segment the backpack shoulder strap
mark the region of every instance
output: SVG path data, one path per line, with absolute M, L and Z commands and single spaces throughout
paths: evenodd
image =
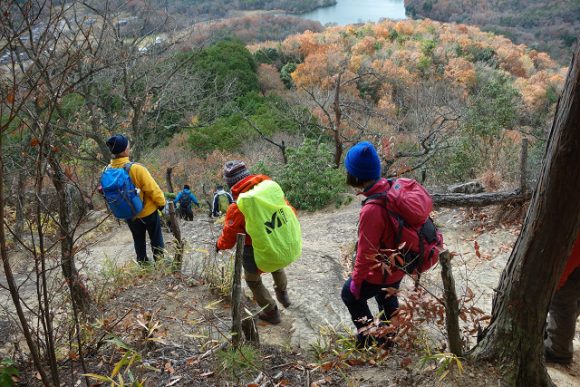
M 391 219 L 391 222 L 395 228 L 394 230 L 395 234 L 394 239 L 395 245 L 399 245 L 402 238 L 403 227 L 405 226 L 405 222 L 401 216 L 387 207 L 388 201 L 388 190 L 386 191 L 370 195 L 362 202 L 363 206 L 367 204 L 373 204 L 381 206 L 386 210 L 387 215 L 387 219 Z M 394 179 L 389 179 L 390 183 L 394 181 Z
M 123 165 L 123 168 L 127 174 L 130 174 L 130 170 L 132 165 L 136 163 L 133 162 L 128 162 Z
M 376 193 L 368 196 L 362 203 L 363 206 L 367 204 L 381 204 L 385 206 L 386 208 L 386 204 L 388 200 L 388 192 L 392 186 L 396 179 L 390 178 L 386 180 L 390 183 L 389 184 L 388 189 L 385 191 Z
M 361 202 L 362 206 L 364 206 L 367 204 L 374 204 L 386 206 L 387 193 L 385 192 L 381 192 L 375 194 L 369 195 L 366 199 Z

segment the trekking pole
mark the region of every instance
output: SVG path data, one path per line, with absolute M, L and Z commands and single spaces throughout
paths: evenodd
M 234 271 L 232 289 L 232 327 L 231 331 L 232 335 L 232 344 L 235 349 L 240 345 L 242 331 L 241 316 L 241 277 L 243 253 L 245 238 L 245 233 L 238 233 L 237 235 L 235 259 L 234 264 Z

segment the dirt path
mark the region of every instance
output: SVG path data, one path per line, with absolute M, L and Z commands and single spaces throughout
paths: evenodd
M 349 256 L 356 237 L 356 227 L 360 204 L 356 201 L 349 206 L 336 210 L 329 210 L 313 214 L 303 213 L 299 215 L 303 233 L 303 253 L 301 258 L 287 269 L 289 284 L 289 293 L 292 304 L 288 309 L 282 309 L 283 323 L 277 326 L 259 325 L 261 340 L 268 343 L 306 349 L 317 340 L 320 325 L 337 326 L 344 323 L 348 328 L 352 325 L 347 311 L 340 298 L 340 290 L 348 272 Z M 476 305 L 487 313 L 491 311 L 493 288 L 497 286 L 499 277 L 506 263 L 519 231 L 518 227 L 500 228 L 486 228 L 486 213 L 467 213 L 460 210 L 445 209 L 435 214 L 435 219 L 443 232 L 447 249 L 458 254 L 454 262 L 458 293 L 462 294 L 468 287 L 475 293 Z M 182 234 L 187 241 L 187 250 L 184 265 L 184 273 L 198 272 L 220 231 L 220 227 L 209 221 L 205 215 L 199 213 L 192 222 L 181 222 Z M 123 225 L 115 226 L 109 235 L 91 249 L 83 260 L 96 271 L 105 256 L 118 263 L 134 259 L 132 241 L 128 228 Z M 549 368 L 558 386 L 578 385 L 580 372 L 580 350 L 574 357 L 578 360 L 571 369 Z M 423 276 L 422 281 L 431 292 L 440 293 L 439 270 L 433 270 Z M 271 275 L 264 275 L 264 282 L 268 288 L 272 289 Z M 410 287 L 411 283 L 407 280 L 402 287 Z M 252 296 L 247 288 L 246 295 Z M 171 240 L 168 234 L 165 240 Z M 578 341 L 576 347 L 580 348 Z
M 348 273 L 352 250 L 356 237 L 356 228 L 360 206 L 357 201 L 341 209 L 314 213 L 300 213 L 303 236 L 303 254 L 299 260 L 286 269 L 289 282 L 289 293 L 293 305 L 282 311 L 284 322 L 282 330 L 272 327 L 262 327 L 266 336 L 272 335 L 272 341 L 304 348 L 317 339 L 320 325 L 351 325 L 348 313 L 340 298 L 341 287 Z M 469 286 L 478 296 L 477 306 L 489 312 L 493 292 L 517 234 L 517 229 L 494 229 L 477 233 L 472 230 L 473 224 L 464 221 L 464 215 L 456 210 L 445 210 L 437 214 L 436 220 L 441 226 L 448 249 L 459 254 L 456 263 L 456 277 L 460 294 Z M 106 259 L 118 265 L 131 261 L 134 255 L 131 235 L 126 225 L 113 224 L 111 232 L 103 237 L 100 242 L 91 247 L 79 259 L 83 266 L 93 272 L 103 269 Z M 185 274 L 199 272 L 201 264 L 220 232 L 220 226 L 211 222 L 203 215 L 199 213 L 192 222 L 181 222 L 182 235 L 188 241 L 184 269 Z M 440 293 L 438 270 L 425 274 L 422 282 L 434 293 Z M 267 286 L 272 289 L 271 276 L 265 275 L 263 279 Z M 474 241 L 478 241 L 480 257 L 475 256 Z M 169 241 L 167 246 L 170 251 L 173 245 Z M 167 234 L 165 240 L 172 240 Z

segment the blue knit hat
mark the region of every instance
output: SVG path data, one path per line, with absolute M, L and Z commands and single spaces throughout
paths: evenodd
M 381 175 L 381 162 L 377 153 L 373 145 L 368 142 L 360 142 L 352 147 L 348 152 L 344 161 L 345 167 L 348 173 L 362 181 L 365 181 L 379 179 Z
M 120 134 L 118 134 L 109 138 L 106 143 L 107 147 L 110 149 L 111 153 L 115 155 L 121 153 L 127 149 L 128 143 L 128 139 L 124 136 Z

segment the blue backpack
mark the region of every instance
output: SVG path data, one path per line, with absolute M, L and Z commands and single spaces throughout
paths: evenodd
M 114 168 L 107 166 L 103 172 L 100 179 L 104 197 L 108 207 L 116 218 L 126 220 L 134 219 L 143 209 L 143 202 L 140 197 L 137 189 L 130 178 L 129 172 L 133 162 L 128 162 L 121 168 Z

